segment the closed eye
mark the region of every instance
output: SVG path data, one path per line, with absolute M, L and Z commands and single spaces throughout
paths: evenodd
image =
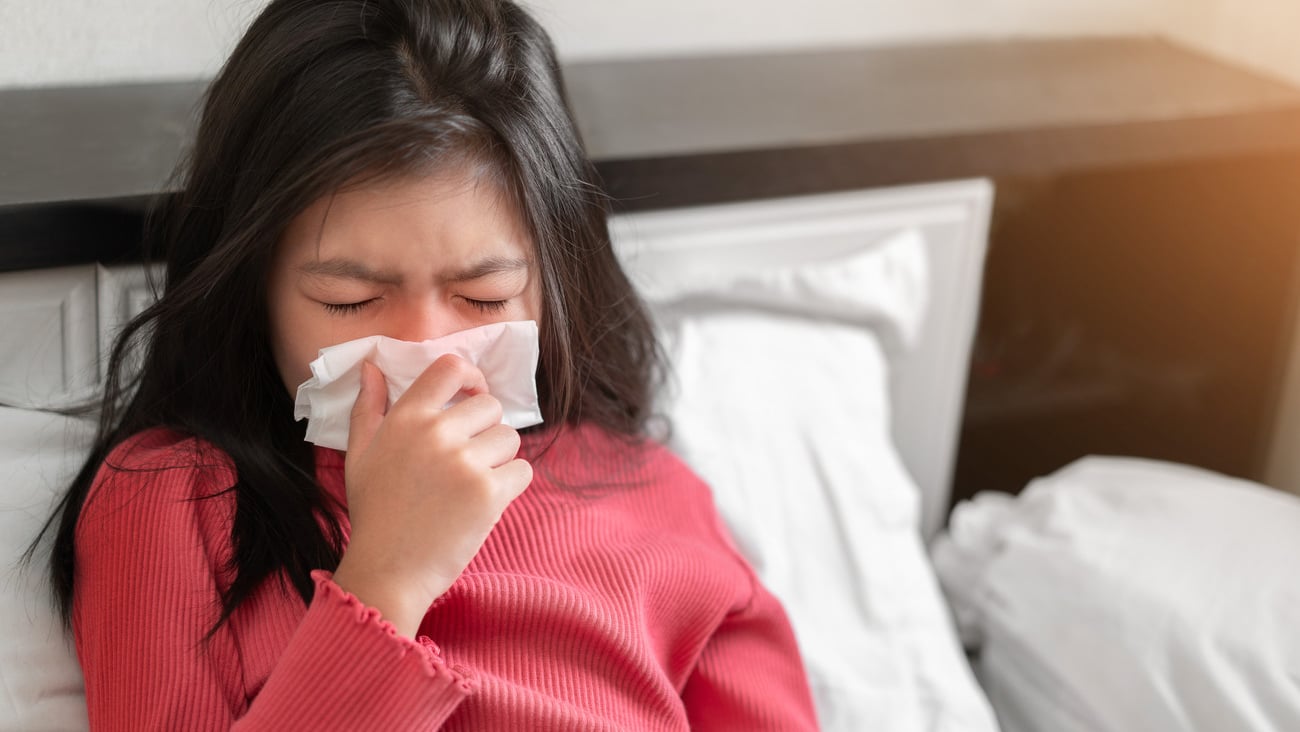
M 372 298 L 367 300 L 351 303 L 321 303 L 324 308 L 332 314 L 343 315 L 355 314 L 376 301 L 380 298 Z
M 464 298 L 469 304 L 481 312 L 487 314 L 498 313 L 504 310 L 508 304 L 508 300 L 499 300 L 495 301 L 489 300 L 479 300 L 468 298 Z

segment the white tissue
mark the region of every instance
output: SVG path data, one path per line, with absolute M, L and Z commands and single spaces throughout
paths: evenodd
M 295 420 L 309 419 L 305 440 L 327 448 L 346 450 L 352 409 L 360 388 L 361 364 L 368 359 L 383 372 L 387 385 L 389 406 L 395 403 L 425 369 L 442 355 L 453 353 L 475 364 L 484 374 L 490 392 L 503 406 L 503 423 L 518 429 L 542 423 L 535 378 L 539 352 L 537 323 L 533 321 L 514 321 L 489 324 L 423 342 L 408 342 L 381 336 L 370 336 L 322 349 L 310 366 L 313 376 L 298 387 L 295 405 Z

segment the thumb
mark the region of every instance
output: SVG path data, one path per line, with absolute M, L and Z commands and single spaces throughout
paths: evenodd
M 384 418 L 387 406 L 387 389 L 384 377 L 379 368 L 367 360 L 361 364 L 361 387 L 351 412 L 347 449 L 347 453 L 360 453 L 368 447 Z

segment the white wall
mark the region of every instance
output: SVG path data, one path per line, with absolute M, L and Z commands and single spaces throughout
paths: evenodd
M 1159 31 L 1171 11 L 1205 0 L 803 0 L 797 3 L 786 0 L 525 0 L 552 32 L 563 57 L 571 59 L 779 49 L 902 41 L 914 39 L 1145 33 Z M 246 24 L 267 0 L 0 0 L 0 87 L 35 86 L 193 78 L 213 75 Z
M 125 81 L 196 78 L 213 74 L 253 14 L 265 5 L 264 0 L 0 0 L 0 87 L 65 85 Z
M 1300 30 L 1300 4 L 1294 0 L 1186 0 L 1195 8 L 1194 12 L 1182 13 L 1168 24 L 1168 33 L 1179 40 L 1203 49 L 1223 59 L 1256 69 L 1296 84 L 1300 84 L 1300 45 L 1297 41 L 1297 34 Z
M 1186 0 L 801 0 L 601 0 L 531 0 L 530 4 L 554 36 L 562 54 L 570 58 L 622 57 L 700 52 L 719 52 L 896 42 L 917 39 L 1150 33 L 1159 30 L 1166 8 L 1179 6 Z

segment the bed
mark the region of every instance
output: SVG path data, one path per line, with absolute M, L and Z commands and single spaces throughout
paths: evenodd
M 1254 486 L 1175 466 L 1098 458 L 1041 480 L 1021 498 L 983 497 L 950 513 L 950 484 L 993 194 L 988 181 L 972 180 L 627 214 L 611 222 L 617 251 L 652 310 L 674 370 L 657 406 L 672 427 L 664 437 L 709 483 L 738 544 L 790 612 L 825 730 L 1300 729 L 1300 637 L 1284 619 L 1300 608 L 1300 594 L 1275 558 L 1299 549 L 1300 501 Z M 76 261 L 57 268 L 0 273 L 0 474 L 9 477 L 0 506 L 0 547 L 9 566 L 0 614 L 0 730 L 85 729 L 85 712 L 76 662 L 35 577 L 11 566 L 78 458 L 90 430 L 85 422 L 49 411 L 93 395 L 101 377 L 100 358 L 116 330 L 152 297 L 140 266 L 103 266 L 92 240 Z M 1204 607 L 1211 583 L 1197 571 L 1182 571 L 1176 592 L 1155 591 L 1189 542 L 1212 554 L 1219 571 L 1234 570 L 1240 597 Z M 1139 567 L 1125 557 L 1149 550 L 1152 559 Z M 1132 660 L 1127 675 L 1107 672 Z

